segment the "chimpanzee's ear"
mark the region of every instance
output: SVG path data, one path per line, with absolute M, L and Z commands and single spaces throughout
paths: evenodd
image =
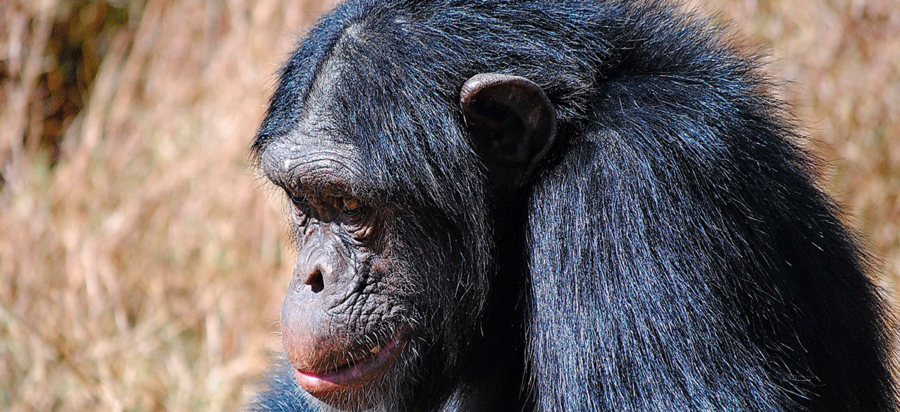
M 520 187 L 524 185 L 538 163 L 547 154 L 555 139 L 556 115 L 550 101 L 539 85 L 523 77 L 490 73 L 475 75 L 465 82 L 460 93 L 460 101 L 466 126 L 474 140 L 474 144 L 488 167 L 494 181 L 498 184 Z

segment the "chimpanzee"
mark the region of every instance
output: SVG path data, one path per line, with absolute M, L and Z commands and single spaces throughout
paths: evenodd
M 730 44 L 724 28 L 666 1 L 565 0 L 348 0 L 320 20 L 287 63 L 252 148 L 263 174 L 290 198 L 294 240 L 299 252 L 282 312 L 281 329 L 286 359 L 251 410 L 503 411 L 890 411 L 896 406 L 885 305 L 867 274 L 867 259 L 852 231 L 842 224 L 837 206 L 815 185 L 812 157 L 797 145 L 801 139 L 783 103 L 770 94 L 772 86 L 756 56 Z

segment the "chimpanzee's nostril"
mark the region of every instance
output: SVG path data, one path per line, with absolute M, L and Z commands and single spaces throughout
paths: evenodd
M 316 269 L 306 280 L 305 283 L 311 287 L 311 292 L 318 293 L 324 289 L 324 282 L 323 277 L 320 270 Z

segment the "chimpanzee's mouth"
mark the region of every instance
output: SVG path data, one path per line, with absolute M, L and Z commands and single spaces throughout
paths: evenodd
M 304 390 L 317 397 L 339 390 L 365 386 L 384 375 L 391 366 L 396 363 L 406 341 L 404 334 L 397 333 L 384 343 L 379 343 L 368 349 L 353 352 L 353 356 L 342 357 L 343 362 L 318 370 L 295 370 L 295 376 L 298 383 Z

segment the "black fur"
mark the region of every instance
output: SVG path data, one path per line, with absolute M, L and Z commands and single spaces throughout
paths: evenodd
M 365 180 L 358 185 L 362 196 L 409 207 L 407 226 L 399 230 L 417 266 L 438 268 L 446 260 L 463 273 L 450 274 L 418 288 L 451 288 L 438 296 L 447 312 L 462 295 L 462 313 L 437 313 L 421 322 L 436 330 L 418 346 L 425 360 L 409 369 L 420 376 L 415 387 L 399 388 L 412 410 L 629 410 L 890 411 L 896 408 L 893 376 L 887 361 L 888 341 L 883 302 L 867 276 L 865 258 L 832 201 L 815 186 L 810 156 L 795 144 L 800 138 L 755 59 L 729 45 L 724 30 L 667 2 L 599 1 L 350 0 L 323 17 L 288 62 L 253 147 L 258 155 L 293 131 L 313 101 L 333 116 L 326 127 L 336 140 L 351 143 L 362 154 Z M 459 102 L 460 87 L 473 75 L 490 72 L 522 76 L 540 85 L 554 106 L 558 123 L 557 142 L 522 194 L 500 200 L 489 184 L 463 123 Z M 252 410 L 315 410 L 316 401 L 303 398 L 288 365 Z M 493 377 L 499 367 L 510 375 Z

